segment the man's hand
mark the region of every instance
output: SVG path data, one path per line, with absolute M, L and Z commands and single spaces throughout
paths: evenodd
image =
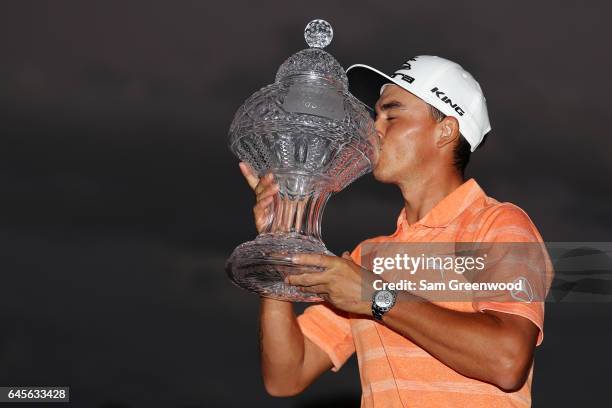
M 347 251 L 341 257 L 317 254 L 298 254 L 293 256 L 292 261 L 297 264 L 315 266 L 325 269 L 321 272 L 313 272 L 288 276 L 285 281 L 290 284 L 296 286 L 303 292 L 319 294 L 324 299 L 338 309 L 356 314 L 371 315 L 371 296 L 374 291 L 372 284 L 375 278 L 371 272 L 354 263 Z
M 260 179 L 246 163 L 240 162 L 239 167 L 248 184 L 254 191 L 256 195 L 256 203 L 253 208 L 255 222 L 258 233 L 262 232 L 271 224 L 274 205 L 274 196 L 279 190 L 278 184 L 274 182 L 273 174 L 269 173 Z

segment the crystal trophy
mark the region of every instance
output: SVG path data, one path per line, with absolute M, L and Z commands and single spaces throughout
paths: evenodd
M 332 55 L 322 49 L 332 41 L 333 31 L 331 25 L 323 20 L 314 20 L 307 25 L 304 34 L 309 47 L 290 56 L 278 69 L 274 83 L 261 89 L 248 98 L 235 114 L 229 133 L 229 148 L 240 160 L 246 162 L 261 177 L 270 171 L 279 185 L 279 191 L 274 198 L 273 209 L 266 229 L 252 241 L 241 244 L 232 253 L 226 264 L 226 271 L 231 280 L 239 286 L 262 296 L 289 301 L 315 302 L 323 300 L 317 295 L 303 292 L 283 282 L 286 275 L 309 272 L 320 273 L 320 268 L 291 263 L 291 256 L 296 253 L 312 253 L 331 254 L 322 242 L 320 225 L 324 208 L 331 194 L 340 191 L 356 179 L 372 170 L 374 125 L 367 107 L 348 92 L 348 81 L 345 71 Z

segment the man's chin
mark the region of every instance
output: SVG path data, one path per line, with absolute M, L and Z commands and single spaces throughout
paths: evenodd
M 383 183 L 387 183 L 392 182 L 382 169 L 378 166 L 377 166 L 373 169 L 372 173 L 376 181 Z

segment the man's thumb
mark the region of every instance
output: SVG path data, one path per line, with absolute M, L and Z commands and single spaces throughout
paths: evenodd
M 244 162 L 240 162 L 239 167 L 243 175 L 250 187 L 254 190 L 257 185 L 259 181 L 259 179 L 254 173 L 248 164 Z

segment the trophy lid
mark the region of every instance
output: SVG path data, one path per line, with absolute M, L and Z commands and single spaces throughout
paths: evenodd
M 348 88 L 348 80 L 345 71 L 335 58 L 322 49 L 331 43 L 333 36 L 333 30 L 331 26 L 327 21 L 320 19 L 316 19 L 308 23 L 304 31 L 305 42 L 311 47 L 298 52 L 289 57 L 279 68 L 276 75 L 275 82 L 280 82 L 285 79 L 297 75 L 306 75 L 320 77 L 324 78 L 337 85 L 346 91 Z

